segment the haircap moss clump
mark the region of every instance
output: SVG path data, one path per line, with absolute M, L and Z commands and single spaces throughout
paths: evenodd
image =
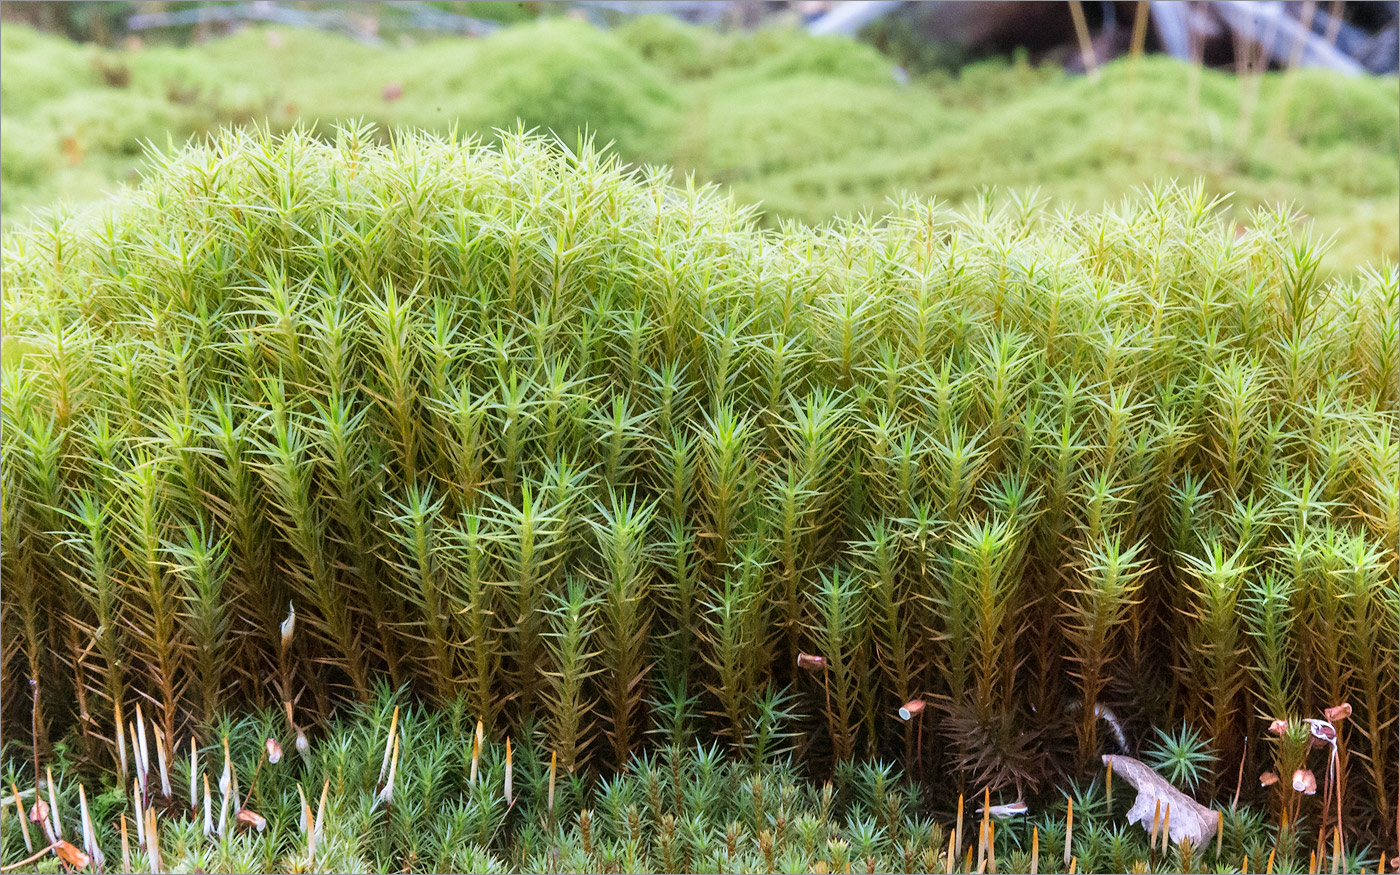
M 1133 731 L 1185 721 L 1199 728 L 1227 771 L 1268 722 L 1349 702 L 1346 816 L 1384 831 L 1393 823 L 1397 596 L 1397 278 L 1387 265 L 1344 283 L 1319 279 L 1320 248 L 1291 234 L 1287 215 L 1260 212 L 1240 235 L 1198 189 L 1147 191 L 1099 213 L 1053 212 L 1019 199 L 960 213 L 904 201 L 884 220 L 759 231 L 750 212 L 708 189 L 672 187 L 666 170 L 633 171 L 594 151 L 504 132 L 496 145 L 344 127 L 333 140 L 235 130 L 167 157 L 142 187 L 98 212 L 9 232 L 4 243 L 3 505 L 4 719 L 10 738 L 37 728 L 39 744 L 71 727 L 95 757 L 142 696 L 172 738 L 187 715 L 279 701 L 303 724 L 368 695 L 380 677 L 442 703 L 458 698 L 494 732 L 540 720 L 552 751 L 616 766 L 661 737 L 682 740 L 698 726 L 742 753 L 800 745 L 810 762 L 898 754 L 955 783 L 1031 790 L 1097 760 L 1106 708 Z M 895 712 L 918 696 L 932 704 L 915 724 Z

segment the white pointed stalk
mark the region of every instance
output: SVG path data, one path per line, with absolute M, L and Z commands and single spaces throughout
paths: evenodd
M 202 776 L 203 782 L 203 829 L 205 836 L 214 836 L 214 828 L 212 816 L 212 806 L 208 775 L 206 774 Z
M 94 864 L 97 871 L 101 871 L 105 865 L 105 858 L 96 840 L 96 831 L 91 819 L 84 786 L 80 783 L 80 812 L 84 850 L 89 856 Z
M 513 765 L 511 741 L 508 737 L 506 743 L 506 760 L 504 780 L 504 793 L 505 799 L 508 805 L 512 804 L 513 800 Z
M 155 808 L 149 808 L 146 813 L 148 820 L 146 829 L 148 841 L 148 856 L 151 862 L 151 871 L 156 872 L 164 871 L 158 836 L 158 829 Z
M 305 836 L 309 836 L 312 816 L 309 805 L 306 798 L 301 783 L 296 783 L 300 806 L 300 810 L 298 827 L 300 832 Z
M 139 763 L 138 769 L 140 778 L 143 806 L 148 796 L 149 752 L 143 714 L 139 702 L 137 708 L 136 732 L 134 736 L 138 747 L 137 756 Z
M 226 797 L 231 793 L 232 768 L 228 740 L 225 736 L 223 740 L 224 758 L 223 770 L 218 781 L 218 787 L 222 795 Z
M 557 751 L 551 751 L 551 758 L 547 799 L 547 813 L 552 818 L 554 806 L 556 773 L 557 767 Z
M 199 774 L 197 748 L 195 738 L 191 735 L 190 742 L 189 793 L 192 815 L 197 814 L 198 808 L 198 786 L 197 779 Z
M 376 798 L 376 803 L 384 803 L 386 807 L 392 806 L 397 764 L 400 749 L 399 736 L 395 735 L 392 740 L 393 744 L 387 780 Z
M 475 787 L 478 775 L 480 748 L 480 739 L 474 739 L 469 778 L 469 786 Z
M 155 738 L 159 773 L 161 784 L 162 797 L 168 801 L 172 798 L 172 789 L 167 766 L 166 747 L 166 740 L 162 731 L 159 726 L 153 723 L 152 727 Z
M 142 770 L 139 750 L 137 746 L 136 738 L 135 723 L 130 723 L 127 727 L 126 735 L 130 738 L 131 744 L 131 758 L 132 768 L 134 773 L 133 778 L 139 783 L 142 777 Z M 138 822 L 142 818 L 137 818 Z
M 324 783 L 322 792 L 320 796 L 316 813 L 314 817 L 312 829 L 312 836 L 315 844 L 319 844 L 324 832 L 324 817 L 328 794 L 330 780 L 327 778 Z
M 11 786 L 14 802 L 18 813 L 18 817 L 26 849 L 26 853 L 32 854 L 34 850 L 28 827 L 26 812 L 21 796 L 16 784 L 12 782 Z
M 314 869 L 314 862 L 316 847 L 316 825 L 308 803 L 302 793 L 300 784 L 298 784 L 298 790 L 303 810 L 301 818 L 302 831 L 306 838 L 309 867 Z
M 227 820 L 230 798 L 228 794 L 224 793 L 221 798 L 220 811 L 218 822 L 217 831 L 218 837 L 223 838 L 226 834 L 227 824 Z
M 128 724 L 128 731 L 132 744 L 132 762 L 136 780 L 140 789 L 141 797 L 144 801 L 146 782 L 146 771 L 141 748 L 138 744 L 136 724 Z M 137 819 L 144 821 L 144 817 Z
M 393 748 L 396 742 L 396 729 L 399 712 L 399 706 L 396 705 L 391 720 L 389 735 L 387 739 L 383 758 L 377 783 L 382 788 L 388 775 Z
M 119 701 L 114 705 L 117 742 L 119 774 L 118 779 L 119 783 L 124 783 L 128 774 L 125 724 L 122 718 L 120 705 Z
M 46 773 L 51 819 L 53 826 L 54 840 L 60 840 L 64 838 L 60 814 L 56 798 L 51 768 L 46 765 L 45 769 Z
M 236 813 L 243 808 L 241 797 L 240 786 L 236 766 L 232 768 L 232 810 Z
M 137 836 L 137 850 L 142 850 L 146 849 L 145 827 L 144 808 L 140 800 L 140 791 L 138 781 L 133 779 L 132 789 L 133 793 L 133 798 Z
M 126 818 L 123 812 L 119 818 L 119 826 L 121 839 L 122 855 L 122 873 L 130 873 L 130 849 L 128 832 Z

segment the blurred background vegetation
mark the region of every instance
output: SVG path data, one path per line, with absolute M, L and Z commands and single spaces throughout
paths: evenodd
M 761 205 L 766 224 L 884 212 L 889 198 L 908 191 L 961 205 L 989 189 L 1038 190 L 1058 203 L 1095 207 L 1154 181 L 1202 179 L 1210 193 L 1231 193 L 1238 217 L 1259 204 L 1290 203 L 1336 241 L 1327 266 L 1340 272 L 1398 254 L 1400 88 L 1396 78 L 1267 65 L 1189 63 L 1158 54 L 1120 54 L 1087 76 L 1073 70 L 1079 53 L 1022 47 L 941 45 L 905 20 L 885 19 L 864 28 L 861 39 L 811 35 L 799 26 L 824 4 L 729 4 L 739 12 L 703 27 L 664 14 L 632 15 L 623 4 L 455 3 L 233 4 L 264 21 L 212 20 L 193 12 L 217 3 L 0 3 L 1 213 L 6 224 L 60 201 L 81 204 L 139 178 L 146 143 L 163 148 L 229 124 L 265 123 L 277 131 L 302 122 L 324 131 L 339 119 L 364 118 L 382 126 L 491 132 L 521 123 L 573 138 L 584 129 L 634 163 L 662 163 L 731 188 L 740 200 Z M 1102 11 L 1088 21 L 1101 37 L 1110 33 Z M 267 24 L 313 17 L 316 28 Z M 477 34 L 442 33 L 443 22 Z M 131 28 L 142 16 L 163 26 Z M 1100 40 L 1099 58 L 1116 54 Z M 1084 4 L 1109 10 L 1133 4 Z

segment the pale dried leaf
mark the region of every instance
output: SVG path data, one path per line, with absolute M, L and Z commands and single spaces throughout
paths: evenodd
M 1134 758 L 1121 755 L 1105 755 L 1101 758 L 1105 764 L 1111 764 L 1115 775 L 1120 776 L 1139 792 L 1128 814 L 1129 823 L 1139 823 L 1147 831 L 1151 831 L 1154 811 L 1166 812 L 1170 806 L 1169 832 L 1171 841 L 1178 844 L 1187 839 L 1196 847 L 1202 847 L 1215 836 L 1220 813 L 1202 805 L 1179 790 L 1147 765 Z

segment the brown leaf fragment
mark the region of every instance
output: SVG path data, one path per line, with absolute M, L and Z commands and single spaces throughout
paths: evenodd
M 1219 812 L 1204 806 L 1180 791 L 1146 764 L 1134 758 L 1122 755 L 1103 755 L 1102 760 L 1106 765 L 1111 763 L 1115 775 L 1120 776 L 1139 792 L 1127 815 L 1129 823 L 1137 823 L 1150 832 L 1154 811 L 1172 811 L 1168 825 L 1170 840 L 1177 844 L 1188 839 L 1194 847 L 1203 847 L 1215 834 L 1220 816 Z
M 86 868 L 90 862 L 90 856 L 67 841 L 59 840 L 52 845 L 56 855 L 67 865 L 76 869 Z

